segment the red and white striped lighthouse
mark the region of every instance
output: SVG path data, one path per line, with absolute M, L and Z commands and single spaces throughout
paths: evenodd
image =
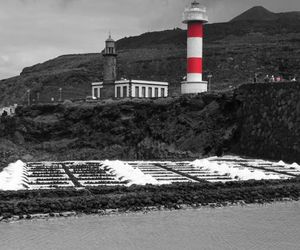
M 208 91 L 207 90 L 207 82 L 202 80 L 203 67 L 202 69 L 203 62 L 202 58 L 203 52 L 203 24 L 207 22 L 208 18 L 206 12 L 206 8 L 201 6 L 197 1 L 193 1 L 191 6 L 184 11 L 183 18 L 183 23 L 186 23 L 188 25 L 187 36 L 187 78 L 185 82 L 182 82 L 181 89 L 181 94 L 194 94 Z

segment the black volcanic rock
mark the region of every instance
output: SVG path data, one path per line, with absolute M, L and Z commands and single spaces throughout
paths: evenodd
M 0 169 L 11 157 L 28 158 L 28 153 L 36 160 L 53 160 L 124 159 L 141 159 L 145 160 L 162 159 L 183 159 L 228 153 L 295 162 L 300 163 L 300 86 L 299 82 L 291 83 L 277 83 L 268 83 L 246 84 L 232 91 L 222 92 L 204 93 L 192 96 L 181 96 L 176 98 L 152 99 L 132 99 L 91 103 L 40 104 L 27 107 L 18 106 L 15 117 L 1 117 L 0 122 Z
M 242 21 L 267 21 L 274 20 L 278 19 L 278 16 L 274 13 L 261 6 L 256 6 L 248 10 L 231 20 L 231 22 Z

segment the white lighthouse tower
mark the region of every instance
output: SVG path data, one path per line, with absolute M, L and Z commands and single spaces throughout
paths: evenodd
M 185 82 L 182 82 L 181 89 L 181 94 L 194 94 L 203 92 L 207 92 L 207 82 L 202 80 L 202 75 L 203 71 L 202 68 L 203 62 L 202 58 L 203 52 L 203 24 L 209 21 L 206 12 L 206 8 L 202 6 L 196 1 L 194 1 L 189 8 L 186 8 L 183 15 L 183 23 L 186 23 L 188 25 L 187 34 L 187 78 Z

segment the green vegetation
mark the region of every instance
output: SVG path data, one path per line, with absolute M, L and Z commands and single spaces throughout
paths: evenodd
M 176 185 L 154 186 L 150 185 L 145 186 L 117 187 L 92 187 L 85 189 L 78 190 L 72 189 L 48 190 L 25 191 L 11 192 L 0 192 L 0 215 L 4 218 L 8 218 L 14 215 L 23 215 L 39 213 L 56 213 L 68 211 L 73 211 L 87 213 L 97 213 L 101 210 L 110 209 L 120 209 L 126 211 L 135 211 L 147 207 L 154 207 L 179 208 L 184 204 L 194 206 L 206 205 L 209 203 L 217 203 L 222 204 L 233 203 L 241 200 L 247 203 L 261 203 L 288 198 L 298 200 L 300 196 L 300 178 L 286 181 L 257 181 L 218 183 L 178 184 Z

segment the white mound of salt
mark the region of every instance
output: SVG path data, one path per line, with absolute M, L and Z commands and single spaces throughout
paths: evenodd
M 239 180 L 248 180 L 255 179 L 253 180 L 272 179 L 279 179 L 281 178 L 277 175 L 273 174 L 269 174 L 267 175 L 264 171 L 260 170 L 256 170 L 245 168 L 241 168 L 234 166 L 231 165 L 231 163 L 225 161 L 220 163 L 214 162 L 212 162 L 207 159 L 204 159 L 200 160 L 196 160 L 190 164 L 196 168 L 206 169 L 213 173 L 217 173 L 221 175 L 227 175 L 234 179 Z
M 128 184 L 129 186 L 134 184 L 139 185 L 143 185 L 150 184 L 157 185 L 159 184 L 157 180 L 151 176 L 149 175 L 145 175 L 142 171 L 137 168 L 134 168 L 126 163 L 121 161 L 109 161 L 107 160 L 103 162 L 110 170 L 109 171 L 117 176 L 117 178 L 121 180 L 125 180 L 129 182 Z
M 23 175 L 25 163 L 19 160 L 17 162 L 9 164 L 8 167 L 4 168 L 2 172 L 0 174 L 0 190 L 19 190 L 24 189 L 23 182 L 24 175 Z
M 295 169 L 299 171 L 300 171 L 300 165 L 296 164 L 298 163 L 294 163 L 290 165 L 290 167 Z

